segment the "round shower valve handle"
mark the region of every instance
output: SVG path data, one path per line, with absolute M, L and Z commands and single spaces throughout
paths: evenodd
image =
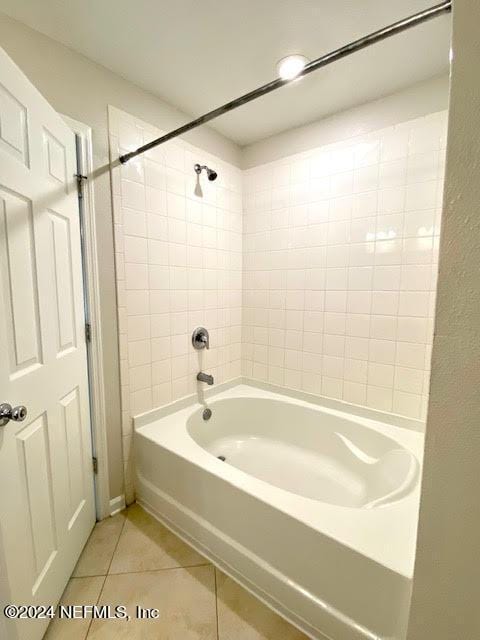
M 16 422 L 20 422 L 24 421 L 27 415 L 27 409 L 25 406 L 21 405 L 13 407 L 7 403 L 2 403 L 0 406 L 0 426 L 4 426 L 11 420 Z
M 209 335 L 208 330 L 203 327 L 198 327 L 193 331 L 192 338 L 192 345 L 196 350 L 209 349 Z

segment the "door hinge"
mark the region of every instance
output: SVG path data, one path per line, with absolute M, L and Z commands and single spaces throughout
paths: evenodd
M 94 474 L 98 474 L 98 459 L 95 457 L 92 458 L 92 462 L 93 470 Z
M 92 335 L 92 328 L 90 323 L 86 323 L 85 326 L 85 338 L 88 343 L 92 342 L 91 341 Z
M 78 194 L 79 199 L 83 199 L 83 187 L 84 181 L 88 180 L 87 179 L 87 176 L 77 173 L 78 174 L 74 174 L 75 179 L 76 177 Z

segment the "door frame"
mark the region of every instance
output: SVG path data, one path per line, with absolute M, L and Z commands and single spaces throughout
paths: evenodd
M 92 454 L 97 461 L 94 477 L 96 516 L 98 521 L 111 516 L 108 464 L 108 448 L 107 441 L 103 355 L 99 277 L 99 268 L 97 254 L 97 240 L 93 180 L 93 152 L 91 127 L 62 114 L 59 114 L 80 141 L 80 146 L 77 142 L 77 170 L 80 175 L 87 176 L 82 181 L 82 201 L 79 205 L 79 213 L 82 217 L 81 231 L 82 235 L 82 252 L 87 316 L 85 322 L 91 326 L 90 338 L 87 342 L 88 370 L 92 442 Z

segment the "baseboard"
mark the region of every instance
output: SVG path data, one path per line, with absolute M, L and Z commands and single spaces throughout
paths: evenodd
M 121 511 L 126 508 L 125 494 L 122 494 L 110 500 L 110 516 L 113 516 Z

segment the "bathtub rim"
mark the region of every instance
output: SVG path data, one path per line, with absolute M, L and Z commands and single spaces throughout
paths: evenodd
M 425 430 L 425 421 L 407 417 L 402 415 L 375 409 L 320 395 L 268 383 L 247 377 L 241 376 L 216 385 L 211 388 L 205 389 L 202 383 L 197 383 L 197 391 L 193 393 L 151 410 L 133 416 L 132 421 L 135 430 L 194 404 L 203 404 L 205 400 L 240 385 L 244 385 L 280 395 L 320 407 L 344 413 L 349 413 L 357 417 L 410 430 L 424 434 Z

